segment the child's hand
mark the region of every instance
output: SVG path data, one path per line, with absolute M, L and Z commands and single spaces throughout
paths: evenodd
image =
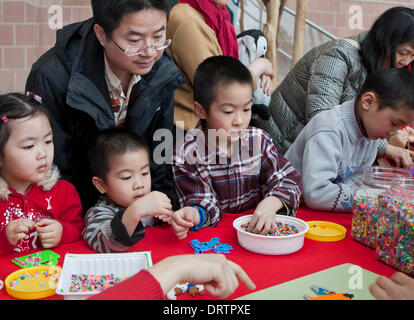
M 390 159 L 394 161 L 396 167 L 401 167 L 405 169 L 411 169 L 414 165 L 413 161 L 414 155 L 414 151 L 413 151 L 395 146 L 392 145 L 388 143 L 386 147 L 385 156 Z
M 265 235 L 270 232 L 272 233 L 276 231 L 275 216 L 276 212 L 282 208 L 283 208 L 283 204 L 279 198 L 271 196 L 262 200 L 258 205 L 254 213 L 246 231 L 257 234 Z
M 6 234 L 9 241 L 11 245 L 16 246 L 19 241 L 19 240 L 23 239 L 28 235 L 29 231 L 35 227 L 35 223 L 31 220 L 27 219 L 20 219 L 16 220 L 12 220 L 6 227 Z
M 171 216 L 165 215 L 157 215 L 154 217 L 166 223 L 171 224 Z
M 161 192 L 157 191 L 152 191 L 144 196 L 135 200 L 133 204 L 131 205 L 134 209 L 134 211 L 139 212 L 141 218 L 145 216 L 155 216 L 159 215 L 170 216 L 172 212 L 172 206 L 171 201 L 168 196 Z
M 61 239 L 62 235 L 63 227 L 59 221 L 51 219 L 41 219 L 36 225 L 36 229 L 38 233 L 41 244 L 43 248 L 49 248 L 56 247 L 59 243 Z
M 194 226 L 199 223 L 199 216 L 197 208 L 191 207 L 183 207 L 183 208 L 174 212 L 171 217 L 171 223 L 173 230 L 176 235 L 178 239 L 182 239 L 186 238 L 189 228 Z
M 375 283 L 369 286 L 369 290 L 373 296 L 380 300 L 414 300 L 414 279 L 405 274 L 401 272 L 397 272 L 392 275 L 390 279 L 385 277 L 381 276 L 377 278 Z
M 410 127 L 405 127 L 405 128 L 401 130 L 401 132 L 395 135 L 390 137 L 388 143 L 394 146 L 404 148 L 406 147 L 408 143 L 414 143 L 414 129 Z

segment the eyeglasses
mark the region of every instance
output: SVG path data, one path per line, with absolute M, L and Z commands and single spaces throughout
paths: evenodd
M 168 40 L 162 40 L 148 46 L 138 47 L 128 47 L 126 50 L 122 49 L 113 39 L 112 41 L 116 46 L 128 56 L 132 56 L 139 55 L 143 54 L 146 49 L 152 48 L 157 51 L 162 50 L 166 48 L 170 45 L 172 41 L 171 39 L 166 39 Z

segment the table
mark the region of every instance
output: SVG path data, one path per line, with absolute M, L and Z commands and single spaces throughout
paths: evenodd
M 351 230 L 352 214 L 346 213 L 320 212 L 304 208 L 300 208 L 296 216 L 304 221 L 323 220 L 338 223 L 344 226 L 348 230 L 345 239 L 337 242 L 319 242 L 305 238 L 303 249 L 289 255 L 277 256 L 266 256 L 247 251 L 238 244 L 236 232 L 232 225 L 233 220 L 243 215 L 252 213 L 252 211 L 247 211 L 241 214 L 224 214 L 218 226 L 214 228 L 205 228 L 198 231 L 190 231 L 187 238 L 183 240 L 178 240 L 169 226 L 165 224 L 148 228 L 144 239 L 127 251 L 151 251 L 154 264 L 166 257 L 173 255 L 188 254 L 194 252 L 189 245 L 191 240 L 197 239 L 201 242 L 207 241 L 214 237 L 218 237 L 222 243 L 228 243 L 234 248 L 226 257 L 242 266 L 256 284 L 256 290 L 260 290 L 344 263 L 353 263 L 375 273 L 389 277 L 397 270 L 377 260 L 375 256 L 375 251 L 352 239 L 350 235 Z M 61 255 L 59 265 L 63 266 L 64 257 L 65 253 L 94 253 L 84 240 L 76 242 L 59 246 L 51 250 Z M 0 257 L 0 279 L 4 281 L 8 274 L 20 268 L 10 261 L 16 257 L 22 256 L 37 251 L 28 251 L 23 253 L 13 253 Z M 253 292 L 241 284 L 237 290 L 226 299 L 234 299 Z M 4 288 L 0 292 L 0 300 L 16 299 L 7 294 Z M 62 300 L 63 296 L 55 295 L 45 299 L 54 300 Z M 216 299 L 209 295 L 193 297 L 197 299 Z M 179 295 L 177 299 L 189 299 L 188 295 Z

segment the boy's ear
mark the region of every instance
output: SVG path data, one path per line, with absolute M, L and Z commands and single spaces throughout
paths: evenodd
M 201 104 L 196 101 L 194 103 L 194 108 L 196 113 L 200 119 L 205 119 L 207 118 L 207 114 L 204 108 Z
M 106 193 L 106 186 L 103 180 L 102 179 L 95 176 L 93 177 L 92 178 L 92 182 L 96 189 L 102 194 Z
M 375 93 L 370 91 L 366 91 L 361 97 L 361 104 L 364 110 L 370 110 L 373 105 L 377 103 L 377 97 Z

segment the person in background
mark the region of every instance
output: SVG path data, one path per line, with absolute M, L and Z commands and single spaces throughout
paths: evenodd
M 230 14 L 226 6 L 229 0 L 179 0 L 179 3 L 172 7 L 167 27 L 167 33 L 169 38 L 173 39 L 171 46 L 167 49 L 176 64 L 188 80 L 184 85 L 175 90 L 174 125 L 186 131 L 195 127 L 199 119 L 194 109 L 193 89 L 195 72 L 200 63 L 208 57 L 222 55 L 238 58 L 238 45 L 235 30 L 230 21 Z M 254 82 L 254 90 L 257 86 L 256 79 L 260 78 L 260 84 L 265 94 L 270 95 L 273 90 L 272 80 L 273 76 L 273 68 L 271 62 L 265 58 L 256 58 L 248 67 Z
M 357 36 L 344 39 L 333 40 L 312 49 L 299 60 L 273 93 L 269 107 L 271 116 L 269 120 L 257 119 L 258 126 L 270 134 L 280 153 L 285 154 L 288 149 L 308 122 L 316 115 L 352 99 L 358 94 L 367 76 L 371 73 L 379 70 L 391 68 L 403 68 L 412 71 L 414 58 L 414 10 L 406 7 L 394 7 L 384 12 L 376 21 L 368 32 L 364 31 Z M 390 158 L 398 165 L 405 168 L 413 167 L 413 161 L 406 154 L 414 152 L 390 145 L 384 137 L 378 145 L 378 156 Z
M 87 158 L 87 151 L 91 142 L 102 129 L 123 126 L 142 136 L 149 148 L 152 188 L 168 195 L 174 205 L 178 206 L 172 178 L 171 165 L 153 157 L 153 151 L 162 142 L 154 139 L 155 132 L 159 129 L 173 130 L 173 108 L 174 90 L 185 82 L 185 78 L 174 64 L 171 58 L 165 51 L 172 41 L 166 37 L 167 19 L 170 7 L 168 0 L 91 0 L 93 17 L 85 21 L 68 25 L 57 32 L 56 45 L 39 58 L 33 65 L 26 83 L 26 91 L 33 92 L 42 98 L 44 105 L 51 114 L 56 148 L 55 162 L 62 172 L 62 177 L 74 184 L 80 195 L 85 213 L 96 201 L 100 195 L 91 183 L 91 174 Z

